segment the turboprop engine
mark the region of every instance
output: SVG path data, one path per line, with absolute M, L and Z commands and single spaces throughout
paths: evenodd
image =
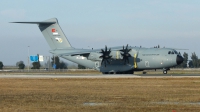
M 119 59 L 123 59 L 123 56 L 122 56 L 120 51 L 111 51 L 110 56 L 112 56 L 112 59 L 116 59 L 115 60 Z
M 90 60 L 97 61 L 101 61 L 103 59 L 99 58 L 101 55 L 100 53 L 92 52 L 91 52 L 87 58 Z
M 100 61 L 103 59 L 99 58 L 102 54 L 95 52 L 91 52 L 87 58 L 90 60 L 96 61 Z M 115 59 L 115 60 L 119 59 L 123 59 L 123 56 L 121 55 L 121 51 L 111 51 L 109 55 L 110 57 L 111 55 L 110 59 Z

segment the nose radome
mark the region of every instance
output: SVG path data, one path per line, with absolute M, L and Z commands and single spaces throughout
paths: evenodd
M 180 64 L 183 62 L 183 57 L 178 55 L 177 56 L 176 61 L 178 66 Z

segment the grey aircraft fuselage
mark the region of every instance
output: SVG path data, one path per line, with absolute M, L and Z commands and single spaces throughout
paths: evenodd
M 99 71 L 103 73 L 120 73 L 131 74 L 135 71 L 139 71 L 153 69 L 163 69 L 163 73 L 166 74 L 168 69 L 169 70 L 171 69 L 170 68 L 180 64 L 184 61 L 180 53 L 177 53 L 176 49 L 168 48 L 152 48 L 132 47 L 127 45 L 124 49 L 124 46 L 114 47 L 110 47 L 108 51 L 106 46 L 104 51 L 104 49 L 79 49 L 73 48 L 62 30 L 58 23 L 58 20 L 55 18 L 53 18 L 48 20 L 40 22 L 12 22 L 14 23 L 18 23 L 37 24 L 42 33 L 45 38 L 51 49 L 49 52 L 55 55 L 71 61 L 86 67 L 88 68 L 92 68 Z
M 84 66 L 88 68 L 92 68 L 99 71 L 104 73 L 109 72 L 117 73 L 118 72 L 130 71 L 131 70 L 136 71 L 149 70 L 154 69 L 158 69 L 169 70 L 169 68 L 173 67 L 181 63 L 177 58 L 179 58 L 180 54 L 178 54 L 176 50 L 169 48 L 150 48 L 132 47 L 128 47 L 132 50 L 129 52 L 131 55 L 131 57 L 129 57 L 129 63 L 124 64 L 124 61 L 121 59 L 109 59 L 110 63 L 105 66 L 101 64 L 102 59 L 98 58 L 100 55 L 95 59 L 95 56 L 92 60 L 91 58 L 88 59 L 89 56 L 86 57 L 78 55 L 72 56 L 59 56 L 61 57 L 76 63 Z M 51 53 L 56 54 L 61 54 L 66 53 L 66 50 L 62 49 L 54 51 L 50 51 Z M 88 51 L 88 49 L 71 49 L 72 54 L 74 52 L 85 51 L 83 50 Z M 91 53 L 96 53 L 98 54 L 100 52 L 92 52 L 90 49 Z M 70 52 L 69 48 L 67 51 Z M 122 46 L 118 48 L 122 48 Z M 133 56 L 136 55 L 136 57 Z M 112 51 L 112 46 L 111 49 Z

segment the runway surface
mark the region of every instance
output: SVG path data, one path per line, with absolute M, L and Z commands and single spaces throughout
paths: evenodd
M 4 74 L 0 75 L 0 78 L 200 78 L 200 74 L 141 74 L 133 75 L 135 74 L 131 75 L 123 74 L 118 75 L 114 74 L 113 75 L 109 74 L 110 75 L 94 74 L 87 74 L 89 75 L 81 74 L 65 75 L 57 75 L 59 74 L 53 75 L 43 75 L 45 74 L 38 75 L 40 74 L 34 75 L 29 75 L 31 74 L 27 75 L 2 75 Z

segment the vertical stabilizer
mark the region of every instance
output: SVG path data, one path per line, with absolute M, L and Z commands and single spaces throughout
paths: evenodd
M 38 26 L 42 33 L 49 45 L 52 50 L 57 49 L 63 49 L 72 48 L 70 44 L 62 30 L 60 26 L 59 25 L 58 20 L 55 18 L 51 18 L 53 19 L 49 19 L 41 22 L 12 22 L 15 23 L 21 23 L 34 24 L 38 24 Z
M 65 35 L 62 30 L 60 26 L 59 25 L 58 20 L 55 18 L 51 18 L 53 19 L 50 19 L 43 22 L 56 22 L 53 24 L 40 24 L 38 25 L 43 35 L 51 48 L 52 49 L 58 49 L 67 48 L 71 47 L 71 46 Z

